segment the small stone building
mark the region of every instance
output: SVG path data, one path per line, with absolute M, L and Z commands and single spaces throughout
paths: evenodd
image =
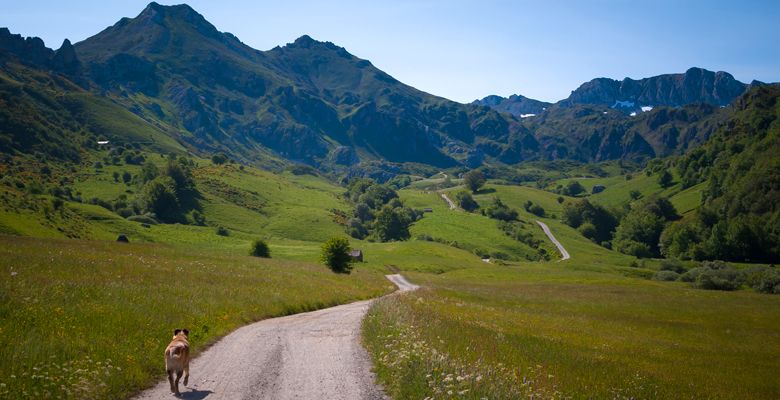
M 349 254 L 353 261 L 358 262 L 363 262 L 363 254 L 362 250 L 358 249 L 353 249 L 355 250 L 351 250 Z

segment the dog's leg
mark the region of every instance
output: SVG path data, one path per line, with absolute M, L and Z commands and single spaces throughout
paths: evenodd
M 173 377 L 172 370 L 167 370 L 168 379 L 170 384 L 170 388 L 171 392 L 176 393 L 176 389 L 174 387 L 174 382 Z
M 189 364 L 187 363 L 184 368 L 184 373 L 185 373 L 183 382 L 184 386 L 187 386 L 188 384 L 189 372 Z
M 182 375 L 182 370 L 177 370 L 176 372 L 175 389 L 175 393 L 178 397 L 180 394 L 179 389 L 178 387 L 180 379 Z

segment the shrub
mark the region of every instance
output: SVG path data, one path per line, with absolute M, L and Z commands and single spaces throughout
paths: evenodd
M 596 226 L 589 222 L 588 222 L 581 224 L 578 230 L 584 237 L 585 237 L 592 240 L 596 238 L 597 232 Z
M 456 201 L 460 207 L 466 211 L 471 212 L 475 210 L 479 207 L 478 203 L 474 200 L 471 194 L 466 191 L 459 191 L 455 196 Z
M 686 269 L 680 261 L 675 259 L 666 259 L 661 262 L 660 271 L 670 271 L 675 272 L 679 274 L 683 273 L 687 271 Z
M 321 254 L 321 262 L 327 266 L 333 271 L 337 273 L 349 273 L 353 269 L 351 265 L 353 261 L 349 254 L 350 250 L 350 245 L 348 239 L 340 237 L 333 237 L 323 244 Z
M 216 234 L 220 236 L 229 236 L 230 233 L 228 229 L 224 227 L 220 226 L 216 228 Z
M 190 215 L 190 219 L 192 224 L 200 226 L 204 226 L 206 221 L 205 217 L 201 212 L 197 210 L 193 210 Z
M 252 256 L 266 258 L 270 258 L 270 250 L 268 245 L 264 240 L 259 239 L 252 242 L 250 250 L 250 255 Z
M 681 275 L 678 279 L 679 280 L 683 282 L 689 282 L 691 283 L 696 281 L 698 277 L 701 273 L 703 269 L 704 268 L 698 267 L 689 270 Z
M 224 153 L 223 152 L 219 152 L 219 153 L 214 154 L 211 158 L 212 163 L 216 165 L 221 165 L 228 161 L 228 156 Z
M 676 272 L 667 270 L 662 270 L 655 273 L 652 279 L 654 280 L 661 281 L 675 281 L 679 279 L 680 274 Z
M 746 282 L 748 286 L 761 293 L 780 294 L 780 271 L 774 268 L 768 267 L 752 267 L 746 271 Z
M 540 217 L 544 217 L 545 215 L 545 210 L 539 205 L 535 204 L 530 207 L 528 211 L 531 213 Z
M 697 288 L 712 290 L 722 290 L 729 291 L 738 289 L 745 281 L 745 277 L 742 271 L 737 270 L 718 261 L 713 262 L 704 262 L 702 269 L 693 284 Z

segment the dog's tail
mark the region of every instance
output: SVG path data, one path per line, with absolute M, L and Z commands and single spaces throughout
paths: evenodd
M 172 347 L 170 353 L 170 357 L 175 358 L 180 358 L 182 355 L 182 349 L 184 349 L 180 346 L 174 346 L 176 347 Z

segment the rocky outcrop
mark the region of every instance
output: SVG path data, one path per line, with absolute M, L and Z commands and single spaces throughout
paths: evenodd
M 683 74 L 666 74 L 638 80 L 627 78 L 621 81 L 605 78 L 598 78 L 585 83 L 577 89 L 566 99 L 558 103 L 562 106 L 571 106 L 575 104 L 590 104 L 603 105 L 624 110 L 628 112 L 641 111 L 641 106 L 668 106 L 677 107 L 689 104 L 704 103 L 724 107 L 746 91 L 749 85 L 740 82 L 727 72 L 714 72 L 699 68 L 691 68 Z
M 515 94 L 506 98 L 495 95 L 488 96 L 482 99 L 473 101 L 472 104 L 490 107 L 497 111 L 509 113 L 517 117 L 522 117 L 540 114 L 553 104 L 529 98 Z

